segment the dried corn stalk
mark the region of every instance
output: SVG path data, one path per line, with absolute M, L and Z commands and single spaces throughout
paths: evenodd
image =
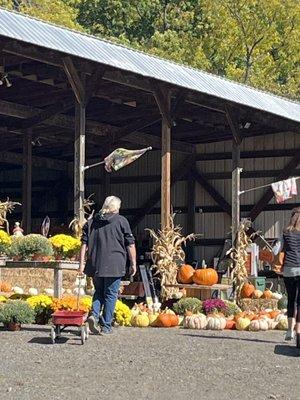
M 244 220 L 246 221 L 240 223 L 237 233 L 235 242 L 233 248 L 229 250 L 231 257 L 233 261 L 233 269 L 232 273 L 233 277 L 234 297 L 235 301 L 240 305 L 242 287 L 248 280 L 248 275 L 246 267 L 247 259 L 248 255 L 247 251 L 247 247 L 252 243 L 252 235 L 249 237 L 246 233 L 250 226 L 251 226 L 251 222 L 248 220 Z
M 199 235 L 191 234 L 185 237 L 181 235 L 182 228 L 179 226 L 174 226 L 174 221 L 173 217 L 170 217 L 170 227 L 166 227 L 156 233 L 153 229 L 146 229 L 154 240 L 154 243 L 151 254 L 154 266 L 161 277 L 161 297 L 164 299 L 168 299 L 174 297 L 179 290 L 178 288 L 166 287 L 168 285 L 177 284 L 177 279 L 178 265 L 185 260 L 185 254 L 182 248 L 183 243 L 185 245 L 187 240 L 194 240 Z
M 21 205 L 20 203 L 11 201 L 10 201 L 8 197 L 7 200 L 5 202 L 1 202 L 0 200 L 0 228 L 4 228 L 4 224 L 6 224 L 6 228 L 8 234 L 9 232 L 9 224 L 7 218 L 7 214 L 12 212 L 14 209 L 16 205 Z
M 91 211 L 91 207 L 95 204 L 93 200 L 90 198 L 94 195 L 93 194 L 88 197 L 88 198 L 83 200 L 83 207 L 84 215 L 88 216 L 81 223 L 77 215 L 71 222 L 70 221 L 69 227 L 74 233 L 76 238 L 81 238 L 83 226 L 87 221 L 88 220 L 93 217 L 94 211 Z

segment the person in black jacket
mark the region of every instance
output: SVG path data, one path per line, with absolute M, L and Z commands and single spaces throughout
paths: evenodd
M 283 267 L 283 277 L 287 292 L 288 302 L 288 330 L 285 339 L 290 340 L 294 338 L 294 326 L 296 329 L 296 335 L 297 347 L 300 348 L 300 207 L 293 209 L 289 224 L 283 232 L 282 236 L 273 250 L 276 255 L 281 251 L 285 252 Z
M 92 313 L 88 320 L 90 331 L 94 333 L 99 333 L 99 324 L 101 328 L 101 333 L 106 334 L 112 332 L 112 321 L 116 302 L 121 281 L 126 272 L 127 253 L 131 264 L 131 275 L 133 276 L 136 272 L 136 255 L 135 240 L 132 233 L 127 219 L 119 214 L 121 201 L 118 197 L 110 196 L 105 199 L 101 211 L 84 225 L 82 237 L 82 244 L 80 254 L 80 260 L 79 273 L 92 277 L 95 289 L 92 305 Z

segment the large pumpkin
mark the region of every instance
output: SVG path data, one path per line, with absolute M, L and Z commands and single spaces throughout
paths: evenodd
M 206 268 L 202 269 L 198 269 L 194 272 L 193 279 L 194 283 L 201 285 L 211 286 L 217 283 L 218 281 L 218 275 L 216 271 L 212 268 Z
M 245 283 L 242 288 L 241 293 L 242 298 L 250 298 L 255 290 L 255 286 L 250 283 Z
M 171 314 L 167 314 L 161 313 L 163 314 L 159 314 L 159 316 L 157 318 L 156 326 L 161 327 L 171 327 L 172 325 Z
M 214 315 L 216 316 L 209 316 L 207 319 L 207 325 L 206 329 L 213 330 L 221 330 L 225 329 L 226 325 L 227 322 L 225 318 Z
M 187 316 L 185 317 L 184 322 L 184 327 L 190 329 L 205 329 L 207 325 L 207 319 L 205 315 L 203 314 L 193 314 L 195 315 Z
M 193 267 L 191 265 L 185 264 L 183 265 L 181 265 L 178 271 L 177 279 L 179 283 L 187 284 L 192 283 L 193 283 L 193 276 L 195 271 Z
M 269 325 L 267 320 L 265 319 L 260 319 L 256 320 L 252 320 L 250 323 L 249 328 L 250 331 L 265 331 L 269 329 Z

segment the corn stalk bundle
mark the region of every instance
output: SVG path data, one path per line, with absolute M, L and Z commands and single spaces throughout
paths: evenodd
M 8 234 L 9 232 L 9 224 L 7 218 L 7 214 L 12 212 L 14 209 L 16 205 L 21 205 L 20 203 L 11 201 L 10 201 L 8 197 L 7 200 L 5 202 L 1 202 L 0 200 L 0 228 L 4 228 L 4 224 L 6 224 L 6 228 Z
M 241 297 L 241 293 L 243 285 L 248 281 L 248 275 L 246 267 L 247 259 L 248 255 L 247 251 L 247 247 L 252 243 L 252 235 L 250 236 L 247 235 L 247 231 L 252 223 L 248 220 L 243 221 L 245 222 L 240 223 L 237 233 L 235 242 L 233 246 L 229 251 L 231 257 L 233 261 L 233 269 L 232 273 L 233 277 L 234 297 L 235 301 L 240 305 Z
M 185 259 L 185 254 L 181 245 L 185 245 L 187 240 L 194 240 L 198 236 L 194 234 L 190 234 L 186 236 L 181 235 L 182 227 L 174 225 L 174 221 L 173 217 L 170 217 L 170 226 L 157 231 L 157 233 L 151 229 L 146 229 L 154 240 L 151 255 L 153 263 L 153 268 L 156 268 L 156 273 L 160 275 L 161 283 L 161 297 L 164 299 L 168 299 L 174 297 L 179 290 L 178 288 L 166 287 L 166 285 L 170 285 L 177 284 L 177 275 L 179 264 L 183 263 Z
M 88 198 L 83 200 L 83 206 L 84 216 L 86 216 L 82 222 L 80 221 L 78 216 L 76 215 L 74 219 L 70 222 L 69 227 L 74 233 L 76 238 L 81 238 L 82 234 L 83 227 L 84 225 L 87 221 L 88 220 L 93 217 L 94 211 L 91 211 L 91 207 L 95 204 L 93 200 L 90 198 L 94 195 L 93 194 L 88 197 Z

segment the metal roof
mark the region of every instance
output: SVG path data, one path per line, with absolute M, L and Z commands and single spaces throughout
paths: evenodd
M 49 49 L 58 51 L 117 68 L 121 70 L 133 72 L 142 76 L 159 80 L 181 87 L 203 93 L 277 115 L 300 123 L 300 103 L 296 102 L 225 79 L 221 77 L 149 55 L 144 53 L 91 36 L 67 29 L 17 13 L 0 9 L 0 35 Z

